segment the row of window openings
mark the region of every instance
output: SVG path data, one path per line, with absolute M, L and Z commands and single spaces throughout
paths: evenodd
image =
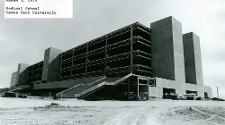
M 118 64 L 114 65 L 116 64 L 106 65 L 108 66 L 102 65 L 89 66 L 85 67 L 72 67 L 74 68 L 69 67 L 62 69 L 61 72 L 65 72 L 75 70 L 79 71 L 80 70 L 85 70 L 83 71 L 87 70 L 85 69 L 93 71 L 98 70 L 102 70 L 106 68 L 106 70 L 111 69 L 122 67 L 130 66 L 130 63 L 129 62 L 126 62 Z M 144 70 L 149 70 L 150 72 L 151 68 L 151 65 L 148 65 L 135 63 L 134 66 L 134 67 L 138 67 L 139 70 L 140 68 Z
M 98 43 L 94 45 L 96 46 L 93 45 L 88 47 L 90 51 L 91 50 L 94 50 L 105 46 L 106 44 L 106 40 L 103 45 L 103 43 Z M 121 38 L 113 41 L 117 41 L 113 43 L 112 44 L 125 40 L 130 38 L 130 36 L 126 37 L 119 37 Z M 86 46 L 85 48 L 82 49 L 84 50 L 80 49 L 76 51 L 81 51 L 78 53 L 83 53 L 87 51 L 87 50 Z M 71 49 L 71 52 L 69 51 L 66 53 L 70 53 L 73 51 Z M 151 39 L 145 38 L 143 38 L 146 39 L 147 41 Z M 136 35 L 139 37 L 140 37 L 140 35 Z M 108 43 L 110 40 L 107 40 Z
M 85 65 L 87 63 L 94 63 L 92 62 L 101 63 L 99 64 L 104 63 L 109 63 L 113 61 L 116 61 L 118 63 L 119 60 L 123 60 L 131 57 L 129 56 L 127 56 L 127 58 L 122 56 L 118 56 L 117 58 L 116 56 L 112 58 L 109 58 L 105 60 L 105 58 L 100 58 L 102 59 L 95 58 L 95 60 L 90 60 L 85 58 L 78 60 L 74 60 L 72 64 L 72 60 L 66 61 L 67 62 L 62 62 L 61 66 L 64 67 L 66 67 L 68 64 L 69 66 L 76 65 Z M 149 61 L 151 61 L 150 56 L 148 57 L 146 54 L 145 56 L 141 55 L 140 54 L 140 58 L 145 59 Z M 134 59 L 135 60 L 137 60 L 139 56 L 135 56 Z M 141 61 L 143 61 L 142 59 Z
M 120 49 L 124 47 L 129 46 L 131 45 L 129 44 L 123 44 L 125 45 L 121 44 L 116 47 L 109 47 L 108 50 L 103 49 L 105 48 L 100 48 L 96 50 L 96 53 L 99 53 L 107 51 L 110 52 L 110 50 L 116 51 L 113 49 L 117 49 L 115 50 Z M 143 47 L 148 49 L 149 51 L 149 47 L 144 46 L 146 45 L 141 45 L 144 43 L 137 43 L 137 44 L 136 46 L 134 42 L 134 49 L 137 50 L 143 49 Z M 84 51 L 79 54 L 75 54 L 76 56 L 80 56 L 79 55 L 81 56 L 84 55 L 82 56 L 91 55 L 94 53 L 92 52 L 90 52 L 86 53 L 86 51 Z M 67 59 L 65 58 L 71 58 L 73 55 L 72 51 L 71 53 L 66 54 L 62 55 L 62 59 L 63 58 Z M 130 47 L 127 49 L 130 51 L 129 49 Z M 109 49 L 110 48 L 112 49 Z
M 111 51 L 109 54 L 109 51 L 106 55 L 106 53 L 96 53 L 96 55 L 87 56 L 87 59 L 90 60 L 95 60 L 99 59 L 113 56 L 118 55 L 122 53 L 129 53 L 130 49 L 129 51 L 126 50 L 130 48 L 123 48 L 125 49 L 121 49 L 120 51 Z M 144 47 L 140 52 L 144 50 L 143 54 L 144 53 L 145 53 L 149 55 L 151 55 L 150 51 L 145 49 Z M 83 59 L 81 58 L 86 59 L 86 56 L 82 56 L 84 57 L 77 58 L 74 57 L 73 60 L 77 60 L 81 59 L 81 60 Z M 72 55 L 71 57 L 67 57 L 66 59 L 63 59 L 63 61 L 70 60 L 71 60 Z M 135 49 L 133 50 L 138 52 L 139 51 L 134 48 Z
M 118 69 L 114 69 L 110 70 L 110 72 L 105 71 L 104 69 L 100 70 L 90 71 L 85 72 L 84 70 L 77 72 L 79 71 L 71 71 L 65 72 L 60 74 L 61 77 L 69 76 L 78 75 L 91 74 L 89 73 L 93 74 L 92 73 L 94 74 L 96 73 L 107 74 L 111 74 L 115 73 L 113 74 L 117 73 L 128 72 L 130 71 L 130 69 L 122 70 L 120 70 L 124 68 L 122 68 L 120 69 L 119 67 Z M 151 71 L 139 69 L 135 70 L 134 68 L 133 72 L 136 73 L 134 72 L 138 73 L 143 72 L 141 73 L 147 74 L 148 74 L 148 75 L 152 73 Z

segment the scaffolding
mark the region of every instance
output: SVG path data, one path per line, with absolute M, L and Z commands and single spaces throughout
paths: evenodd
M 152 56 L 151 55 L 151 46 L 152 44 L 150 38 L 151 34 L 149 28 L 144 26 L 137 22 L 130 25 L 90 41 L 77 47 L 71 49 L 64 52 L 60 55 L 61 59 L 60 70 L 60 80 L 74 79 L 82 77 L 97 76 L 104 76 L 111 77 L 122 76 L 126 75 L 130 73 L 147 76 L 151 76 L 152 72 L 151 65 Z

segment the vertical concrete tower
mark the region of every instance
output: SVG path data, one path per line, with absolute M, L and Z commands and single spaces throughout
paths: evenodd
M 10 87 L 13 87 L 17 85 L 17 72 L 13 72 L 11 76 L 11 82 Z
M 195 34 L 191 32 L 183 35 L 184 50 L 185 62 L 185 73 L 186 83 L 195 84 L 197 84 L 198 88 L 198 94 L 203 96 L 202 87 L 203 89 L 203 77 L 202 72 L 203 74 L 202 67 L 201 53 L 200 46 L 200 42 L 199 37 Z
M 51 47 L 45 50 L 43 65 L 42 76 L 42 81 L 45 82 L 57 81 L 59 77 L 60 63 L 60 61 L 59 54 L 62 53 L 62 50 L 61 50 L 54 48 Z
M 181 84 L 186 82 L 185 81 L 184 60 L 183 42 L 182 33 L 182 27 L 181 23 L 174 18 L 172 17 L 167 17 L 167 18 L 151 23 L 151 30 L 152 50 L 152 56 L 153 60 L 152 61 L 153 73 L 153 77 L 158 77 L 166 79 L 174 80 Z
M 28 82 L 28 72 L 26 70 L 29 66 L 29 64 L 21 63 L 18 65 L 17 75 L 17 79 L 16 83 L 19 85 L 26 85 Z

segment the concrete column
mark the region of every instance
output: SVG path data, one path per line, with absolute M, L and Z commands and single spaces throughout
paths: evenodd
M 54 48 L 51 47 L 45 50 L 43 65 L 42 76 L 42 81 L 47 82 L 55 81 L 59 80 L 59 76 L 60 64 L 60 59 L 59 54 L 62 53 L 62 50 L 61 50 Z
M 198 84 L 203 84 L 202 66 L 201 53 L 200 46 L 200 42 L 199 37 L 195 34 L 191 32 L 183 35 L 184 48 L 185 62 L 185 73 L 186 81 L 187 83 Z
M 203 79 L 202 62 L 201 57 L 200 42 L 199 37 L 195 34 L 191 32 L 183 35 L 184 48 L 185 62 L 185 73 L 186 83 L 197 84 L 198 90 L 198 94 L 202 96 L 203 96 Z
M 17 72 L 13 72 L 15 73 L 12 73 L 11 78 L 11 82 L 10 87 L 13 87 L 17 85 Z
M 184 60 L 183 43 L 182 32 L 182 27 L 181 23 L 174 18 L 172 17 L 167 17 L 167 18 L 151 23 L 151 30 L 152 50 L 152 57 L 153 77 L 158 77 L 177 81 L 180 83 L 184 83 L 185 81 Z
M 28 84 L 28 71 L 26 70 L 29 66 L 29 64 L 21 63 L 18 65 L 17 76 L 16 84 L 17 83 L 19 85 L 24 85 Z

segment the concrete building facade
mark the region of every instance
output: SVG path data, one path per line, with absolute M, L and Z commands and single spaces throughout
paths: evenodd
M 151 23 L 151 29 L 152 33 L 151 35 L 153 43 L 153 52 L 152 50 L 153 58 L 153 76 L 156 77 L 156 87 L 151 87 L 149 90 L 150 95 L 158 97 L 162 97 L 165 90 L 169 90 L 174 91 L 179 95 L 183 95 L 191 93 L 197 93 L 198 96 L 204 97 L 206 94 L 211 97 L 212 93 L 211 89 L 203 85 L 202 66 L 201 56 L 200 43 L 199 37 L 193 33 L 182 34 L 182 28 L 181 23 L 172 17 L 170 17 Z M 172 75 L 166 74 L 168 72 L 174 74 L 170 77 Z M 163 75 L 159 74 L 159 73 L 167 72 L 163 74 Z M 161 68 L 163 70 L 157 70 Z M 170 44 L 166 43 L 170 42 Z M 159 51 L 164 50 L 166 51 Z
M 200 45 L 199 37 L 193 33 L 182 34 L 182 24 L 173 17 L 167 17 L 167 18 L 151 23 L 149 28 L 137 22 L 122 28 L 78 46 L 64 52 L 55 48 L 49 48 L 45 50 L 44 58 L 43 61 L 37 63 L 29 66 L 26 64 L 19 64 L 16 78 L 18 79 L 18 83 L 12 80 L 11 84 L 18 87 L 22 85 L 28 85 L 31 94 L 34 95 L 65 97 L 75 97 L 90 100 L 108 99 L 129 100 L 144 100 L 151 96 L 158 97 L 162 97 L 164 94 L 175 93 L 181 96 L 187 94 L 193 93 L 201 97 L 211 97 L 212 93 L 210 88 L 203 85 L 202 67 Z
M 17 85 L 17 72 L 13 72 L 15 73 L 12 73 L 11 78 L 11 82 L 10 86 L 11 88 Z
M 59 80 L 58 75 L 59 77 L 60 64 L 60 60 L 59 55 L 64 51 L 54 48 L 51 47 L 45 50 L 43 65 L 42 74 L 42 82 L 50 82 Z

